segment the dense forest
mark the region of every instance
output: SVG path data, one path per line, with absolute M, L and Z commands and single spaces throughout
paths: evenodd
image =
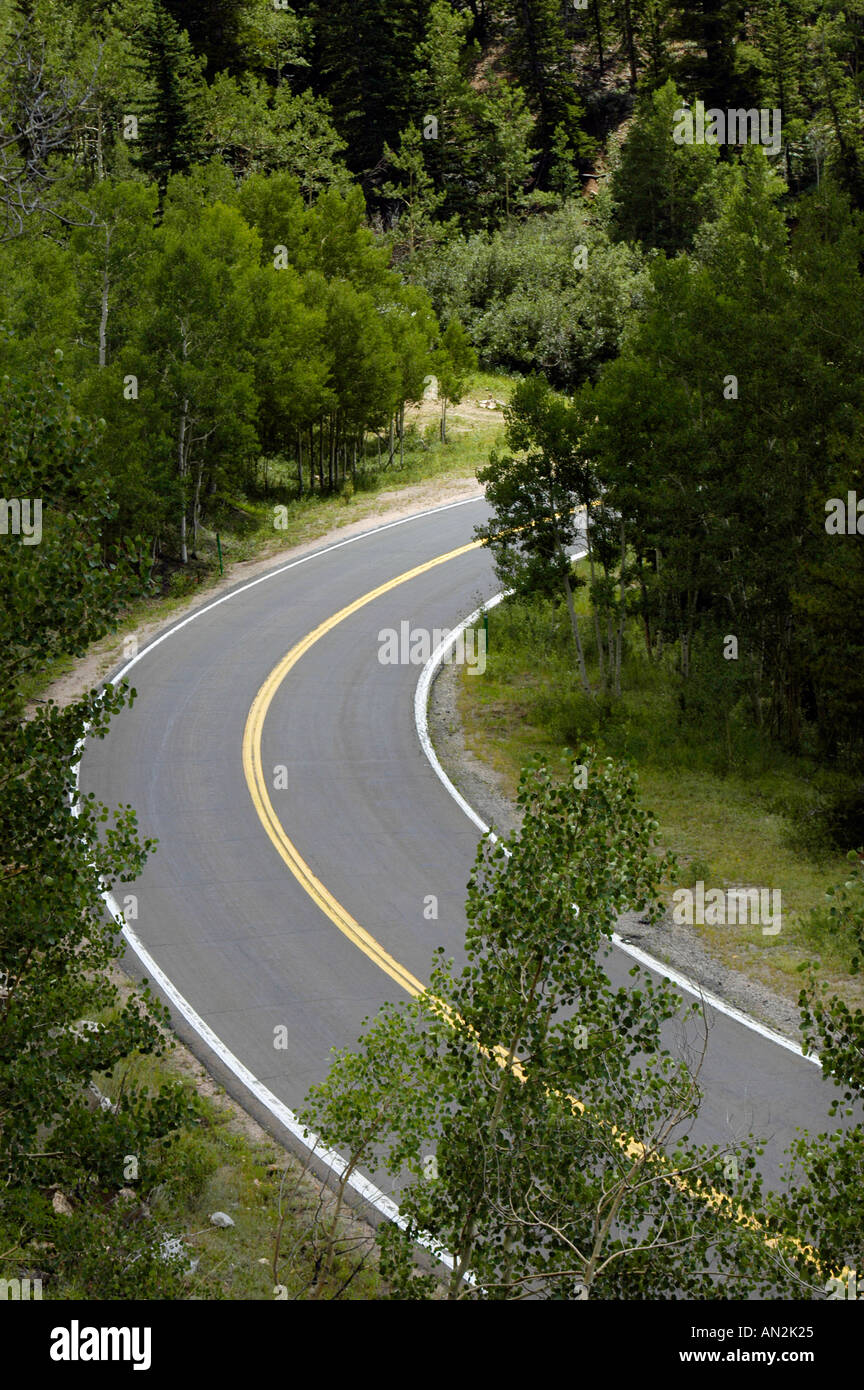
M 153 585 L 162 568 L 198 557 L 200 529 L 258 476 L 260 459 L 281 458 L 291 479 L 284 498 L 337 488 L 360 467 L 392 463 L 402 440 L 406 403 L 418 400 L 429 375 L 458 381 L 474 347 L 483 365 L 543 375 L 599 422 L 580 444 L 582 462 L 632 536 L 648 641 L 680 641 L 683 663 L 718 624 L 745 640 L 753 713 L 794 742 L 809 724 L 832 756 L 856 741 L 862 698 L 857 613 L 864 581 L 856 538 L 828 535 L 819 520 L 825 503 L 858 487 L 861 283 L 858 210 L 861 201 L 860 56 L 864 19 L 857 6 L 768 0 L 752 5 L 627 0 L 576 7 L 540 0 L 462 6 L 391 3 L 287 7 L 264 0 L 207 7 L 160 4 L 3 5 L 1 294 L 5 412 L 25 431 L 32 412 L 72 411 L 106 490 L 106 507 L 87 533 L 105 564 L 120 564 L 132 584 Z M 674 141 L 675 110 L 699 101 L 782 112 L 782 137 L 773 150 Z M 70 523 L 75 478 L 40 478 L 33 458 L 5 489 L 18 497 L 42 490 L 48 548 Z M 841 643 L 849 660 L 825 659 Z
M 475 365 L 517 376 L 505 440 L 482 476 L 497 519 L 487 530 L 502 575 L 524 595 L 566 594 L 578 678 L 592 699 L 615 700 L 634 618 L 649 658 L 673 668 L 683 716 L 699 720 L 710 703 L 794 753 L 804 752 L 842 770 L 845 790 L 827 808 L 836 844 L 853 851 L 864 841 L 864 478 L 861 404 L 864 380 L 864 0 L 585 0 L 297 0 L 66 0 L 0 1 L 0 418 L 3 422 L 0 670 L 0 1173 L 25 1175 L 0 1230 L 33 1220 L 32 1193 L 56 1181 L 106 1181 L 109 1116 L 95 1135 L 76 1096 L 95 1065 L 91 1043 L 66 1037 L 49 1059 L 26 1048 L 33 1031 L 76 1019 L 112 949 L 110 931 L 94 934 L 58 993 L 49 983 L 100 908 L 97 877 L 133 876 L 143 852 L 128 808 L 106 845 L 95 804 L 69 821 L 73 754 L 87 725 L 101 732 L 122 694 L 21 720 L 28 680 L 56 655 L 82 653 L 132 598 L 164 591 L 169 575 L 216 563 L 210 539 L 236 503 L 274 477 L 277 503 L 335 494 L 368 472 L 399 470 L 409 409 L 434 375 L 445 403 L 458 400 Z M 677 140 L 681 113 L 774 112 L 778 141 Z M 128 1003 L 99 1038 L 100 1071 L 133 1049 L 159 1049 L 156 1008 Z M 131 1095 L 122 1143 L 144 1148 L 180 1123 L 179 1100 Z M 586 635 L 573 611 L 569 549 L 580 508 L 589 509 L 592 618 Z M 802 1208 L 833 1254 L 860 1240 L 814 1180 Z M 860 1088 L 860 1053 L 849 1013 L 823 1014 L 811 1013 L 832 1032 L 836 1071 Z M 38 1151 L 46 1073 L 65 1112 L 55 1159 Z M 25 533 L 39 498 L 39 544 Z M 584 644 L 592 643 L 597 683 L 587 675 Z M 735 664 L 717 660 L 732 635 Z

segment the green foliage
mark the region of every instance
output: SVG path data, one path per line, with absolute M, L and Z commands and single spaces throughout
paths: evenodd
M 717 147 L 709 144 L 676 144 L 673 137 L 676 113 L 684 101 L 671 79 L 656 91 L 646 90 L 641 97 L 613 179 L 612 194 L 615 204 L 615 222 L 621 237 L 672 253 L 689 247 L 701 222 L 712 212 L 718 192 Z
M 102 477 L 110 480 L 110 494 L 98 530 L 106 550 L 125 549 L 141 580 L 147 580 L 162 556 L 195 554 L 215 498 L 240 487 L 259 450 L 293 455 L 301 487 L 334 490 L 365 451 L 365 434 L 394 422 L 400 431 L 405 401 L 419 399 L 439 332 L 426 295 L 389 267 L 389 249 L 370 232 L 360 189 L 330 189 L 308 202 L 318 175 L 307 162 L 299 174 L 251 172 L 238 190 L 228 165 L 213 159 L 166 181 L 157 225 L 157 188 L 137 179 L 104 179 L 88 191 L 89 218 L 60 241 L 22 234 L 0 252 L 7 275 L 0 296 L 0 319 L 9 345 L 8 366 L 17 373 L 43 371 L 48 342 L 64 353 L 69 394 L 80 416 L 105 422 L 89 447 Z M 44 295 L 46 278 L 56 292 Z
M 811 964 L 799 999 L 805 1046 L 818 1053 L 824 1076 L 832 1079 L 838 1092 L 832 1104 L 832 1112 L 841 1114 L 845 1124 L 835 1133 L 813 1139 L 805 1134 L 792 1148 L 787 1190 L 771 1199 L 772 1223 L 779 1227 L 794 1221 L 803 1237 L 815 1243 L 822 1258 L 824 1273 L 836 1279 L 846 1271 L 860 1269 L 864 1259 L 864 1209 L 861 1198 L 864 1169 L 864 1129 L 860 1122 L 860 1103 L 864 1094 L 864 1012 L 829 994 L 826 984 L 819 984 Z M 844 891 L 845 903 L 851 904 L 857 943 L 861 945 L 860 908 L 861 887 L 860 856 L 853 854 L 859 869 Z M 803 1261 L 800 1256 L 796 1262 L 800 1270 Z
M 334 128 L 328 103 L 307 91 L 294 94 L 287 85 L 273 88 L 252 76 L 238 80 L 222 72 L 212 82 L 201 97 L 202 149 L 224 161 L 240 178 L 254 171 L 284 171 L 294 176 L 308 201 L 332 185 L 345 192 L 351 182 L 344 162 L 346 145 Z
M 186 561 L 186 519 L 191 511 L 193 555 L 197 546 L 202 486 L 207 466 L 213 479 L 252 456 L 258 444 L 254 426 L 257 404 L 251 351 L 244 345 L 251 341 L 254 321 L 255 288 L 259 278 L 260 240 L 237 210 L 216 202 L 199 210 L 175 205 L 169 188 L 163 223 L 156 237 L 155 253 L 142 289 L 134 354 L 142 365 L 141 376 L 150 382 L 160 381 L 160 390 L 142 394 L 141 413 L 152 427 L 177 440 L 176 465 L 180 494 L 180 560 Z
M 145 990 L 122 999 L 110 972 L 124 948 L 103 908 L 102 890 L 137 876 L 154 842 L 138 840 L 134 809 L 123 806 L 113 815 L 91 795 L 82 797 L 73 816 L 77 762 L 84 737 L 103 738 L 111 716 L 134 697 L 124 688 L 95 692 L 62 710 L 50 702 L 22 719 L 22 676 L 59 652 L 80 652 L 107 629 L 134 581 L 127 564 L 104 564 L 100 529 L 112 513 L 107 483 L 93 457 L 92 434 L 75 413 L 60 380 L 47 373 L 24 389 L 6 377 L 0 399 L 6 444 L 3 472 L 21 495 L 40 500 L 42 531 L 32 546 L 24 533 L 3 535 L 0 551 L 4 661 L 0 675 L 0 1181 L 0 1225 L 22 1238 L 57 1236 L 52 1248 L 63 1251 L 45 1195 L 54 1186 L 74 1193 L 78 1204 L 88 1204 L 98 1192 L 122 1187 L 127 1155 L 142 1156 L 180 1123 L 187 1105 L 173 1090 L 151 1096 L 130 1084 L 115 1109 L 94 1109 L 92 1083 L 134 1053 L 161 1053 L 166 1012 Z M 107 1292 L 128 1290 L 111 1258 L 93 1255 L 85 1257 L 80 1274 L 86 1284 L 91 1263 Z M 92 1211 L 68 1239 L 89 1239 L 106 1225 Z
M 12 498 L 29 500 L 31 527 L 35 526 L 37 503 L 41 511 L 41 537 L 29 542 L 24 532 L 0 536 L 0 640 L 4 654 L 0 682 L 0 720 L 4 726 L 18 714 L 18 692 L 21 676 L 61 653 L 82 654 L 89 642 L 104 631 L 124 595 L 130 592 L 130 575 L 115 565 L 103 566 L 101 533 L 113 510 L 107 483 L 94 457 L 97 432 L 76 414 L 67 390 L 53 369 L 47 368 L 26 386 L 5 376 L 0 384 L 0 414 L 4 443 L 4 481 Z
M 597 374 L 601 365 L 616 355 L 626 327 L 647 292 L 647 281 L 637 249 L 610 241 L 605 200 L 589 210 L 582 200 L 573 201 L 541 218 L 534 217 L 491 234 L 480 234 L 447 243 L 446 253 L 420 259 L 416 273 L 428 291 L 440 320 L 458 316 L 485 364 L 501 364 L 514 371 L 541 371 L 560 388 L 572 388 Z
M 853 867 L 850 878 L 828 890 L 825 905 L 812 911 L 807 928 L 808 934 L 818 943 L 829 942 L 831 946 L 838 947 L 848 956 L 850 969 L 854 974 L 860 970 L 864 953 L 864 850 L 849 850 L 847 857 Z
M 466 964 L 459 974 L 441 959 L 426 994 L 406 1007 L 385 1007 L 367 1029 L 358 1052 L 339 1054 L 326 1083 L 311 1092 L 303 1120 L 356 1161 L 377 1162 L 400 1179 L 402 1229 L 382 1230 L 382 1270 L 395 1298 L 433 1297 L 434 1280 L 419 1270 L 412 1244 L 421 1237 L 452 1257 L 449 1299 L 518 1299 L 529 1287 L 534 1298 L 734 1297 L 786 1283 L 751 1221 L 761 1192 L 750 1152 L 742 1145 L 734 1180 L 719 1178 L 721 1153 L 671 1138 L 673 1129 L 698 1111 L 698 1078 L 663 1046 L 660 1029 L 682 1008 L 674 991 L 639 974 L 632 988 L 612 989 L 599 952 L 625 906 L 656 915 L 660 882 L 670 866 L 652 852 L 656 823 L 639 807 L 632 779 L 624 768 L 585 749 L 556 776 L 543 764 L 523 773 L 518 799 L 522 827 L 505 843 L 483 839 L 469 884 Z
M 862 365 L 857 348 L 864 295 L 858 263 L 860 232 L 841 196 L 827 184 L 805 208 L 792 245 L 777 201 L 783 190 L 760 150 L 752 150 L 733 174 L 717 218 L 701 227 L 693 257 L 657 263 L 650 310 L 595 390 L 585 389 L 577 408 L 583 421 L 583 447 L 603 487 L 605 505 L 624 519 L 635 558 L 633 603 L 644 619 L 649 650 L 675 642 L 685 683 L 694 675 L 699 632 L 719 667 L 726 633 L 737 638 L 738 681 L 729 684 L 729 700 L 746 691 L 752 721 L 792 747 L 845 751 L 852 768 L 860 757 L 860 739 L 850 719 L 860 672 L 837 665 L 837 641 L 855 641 L 858 568 L 846 538 L 825 534 L 825 499 L 855 487 L 860 475 L 855 442 L 860 423 L 854 404 Z M 842 320 L 850 332 L 839 341 L 830 324 Z M 812 721 L 816 740 L 807 737 L 805 718 Z

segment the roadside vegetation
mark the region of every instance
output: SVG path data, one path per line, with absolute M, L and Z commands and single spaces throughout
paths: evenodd
M 131 1088 L 139 1089 L 165 1107 L 173 1106 L 173 1123 L 152 1131 L 135 1154 L 124 1154 L 122 1167 L 72 1176 L 31 1193 L 28 1202 L 6 1201 L 0 1211 L 0 1278 L 40 1280 L 41 1298 L 46 1301 L 119 1299 L 292 1300 L 376 1299 L 383 1296 L 374 1231 L 346 1208 L 332 1230 L 334 1197 L 303 1164 L 262 1130 L 208 1078 L 200 1064 L 166 1035 L 166 1051 L 162 1056 L 131 1054 L 108 1075 L 99 1073 L 92 1080 L 102 1100 L 89 1091 L 90 1125 L 106 1138 L 116 1119 L 100 1106 L 122 1106 Z M 322 1277 L 324 1255 L 334 1250 L 326 1276 Z
M 295 1297 L 418 1296 L 436 1291 L 393 1230 L 380 1280 L 363 1231 L 338 1232 L 303 1186 L 279 1205 L 269 1151 L 234 1137 L 166 1059 L 165 1014 L 150 994 L 118 985 L 116 931 L 104 918 L 102 888 L 134 881 L 149 853 L 132 807 L 70 806 L 83 734 L 100 737 L 134 691 L 88 692 L 62 708 L 39 697 L 50 678 L 119 634 L 165 615 L 216 580 L 222 564 L 262 557 L 375 513 L 401 487 L 481 479 L 494 511 L 485 535 L 518 599 L 490 622 L 490 667 L 464 710 L 475 739 L 512 777 L 536 751 L 583 743 L 635 765 L 684 879 L 779 883 L 789 905 L 785 935 L 736 944 L 781 983 L 812 953 L 845 996 L 821 995 L 818 975 L 801 974 L 804 1028 L 850 1096 L 862 1095 L 863 1015 L 854 1012 L 862 932 L 864 816 L 864 552 L 860 541 L 864 163 L 860 5 L 807 0 L 593 1 L 582 10 L 553 0 L 299 0 L 291 9 L 265 0 L 0 0 L 0 1277 L 45 1276 L 46 1297 L 261 1297 L 272 1279 Z M 392 1027 L 453 1108 L 418 1125 L 389 1155 L 411 1171 L 410 1231 L 432 1228 L 498 1297 L 518 1297 L 536 1279 L 547 1296 L 714 1290 L 656 1250 L 621 1283 L 604 1205 L 611 1190 L 623 1229 L 667 1228 L 662 1185 L 623 1186 L 605 1130 L 554 1094 L 556 1057 L 611 1122 L 615 1107 L 599 1073 L 611 1067 L 637 1129 L 640 1074 L 663 1136 L 677 1113 L 698 1108 L 698 1087 L 656 1050 L 665 994 L 627 1004 L 554 953 L 566 943 L 596 946 L 627 893 L 622 880 L 598 888 L 555 818 L 617 835 L 603 807 L 572 804 L 541 778 L 533 867 L 597 907 L 593 926 L 555 898 L 562 941 L 545 955 L 522 879 L 522 919 L 495 916 L 506 894 L 495 858 L 479 865 L 471 900 L 475 978 L 436 977 L 461 1026 L 441 1034 L 434 1016 Z M 764 1208 L 780 1238 L 805 1230 L 827 1269 L 862 1260 L 860 1130 L 835 1141 L 802 1142 L 797 1189 Z M 774 142 L 676 141 L 676 112 L 701 106 L 780 113 Z M 365 1067 L 345 1060 L 314 1104 L 332 1142 L 356 1147 L 358 1113 L 337 1102 Z M 703 1226 L 696 1247 L 767 1288 L 762 1248 Z M 564 996 L 594 1011 L 600 1054 L 547 1025 Z M 620 850 L 654 903 L 646 818 L 635 809 Z M 490 1189 L 470 1145 L 480 1129 L 497 1163 L 506 1126 L 519 1140 Z M 589 572 L 566 559 L 579 507 L 592 516 Z M 574 1276 L 564 1270 L 568 1233 L 584 1244 L 586 1212 L 604 1229 Z M 522 998 L 493 956 L 537 971 L 538 990 Z M 792 1251 L 775 1277 L 782 1288 L 816 1283 Z M 512 1041 L 501 1071 L 460 1023 L 473 1015 L 486 1050 Z M 267 1273 L 264 1234 L 283 1218 L 280 1260 Z M 526 1198 L 535 1176 L 552 1184 L 539 1221 Z M 443 1124 L 439 1187 L 422 1167 Z M 556 1169 L 561 1133 L 588 1166 Z M 522 1090 L 512 1082 L 526 1045 L 537 1066 Z M 236 1226 L 209 1229 L 208 1206 L 234 1210 Z M 742 1201 L 758 1204 L 744 1153 L 738 1179 Z M 631 773 L 616 764 L 615 787 L 631 806 Z M 479 399 L 508 403 L 504 440 L 498 414 Z
M 506 793 L 514 799 L 522 768 L 537 754 L 553 759 L 564 749 L 590 742 L 605 755 L 625 759 L 637 774 L 640 796 L 658 818 L 660 842 L 677 856 L 680 873 L 664 886 L 667 910 L 671 910 L 673 886 L 782 885 L 783 929 L 778 937 L 764 938 L 758 925 L 736 924 L 697 927 L 713 955 L 792 997 L 798 997 L 801 961 L 816 955 L 824 973 L 849 1000 L 860 1000 L 861 984 L 852 967 L 861 957 L 862 902 L 860 888 L 842 886 L 859 872 L 826 828 L 826 809 L 840 797 L 855 795 L 857 781 L 811 758 L 793 754 L 738 724 L 727 744 L 725 728 L 703 709 L 691 719 L 682 720 L 674 662 L 650 663 L 640 651 L 637 620 L 628 620 L 619 700 L 588 698 L 576 681 L 565 604 L 550 598 L 507 600 L 489 613 L 486 672 L 459 675 L 459 710 L 467 748 L 501 775 Z M 585 652 L 589 679 L 596 684 L 599 674 L 587 587 L 588 565 L 583 561 L 573 568 L 578 589 L 576 608 L 585 623 Z

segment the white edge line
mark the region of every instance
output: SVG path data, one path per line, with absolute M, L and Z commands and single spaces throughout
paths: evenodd
M 444 771 L 432 744 L 428 723 L 428 705 L 432 684 L 449 651 L 456 643 L 467 628 L 473 625 L 487 612 L 499 604 L 512 591 L 501 591 L 471 613 L 440 642 L 421 672 L 415 692 L 414 705 L 415 728 L 424 753 L 433 770 L 448 792 L 476 827 L 495 843 L 499 838 L 464 798 Z M 804 1053 L 800 1045 L 758 1021 L 638 947 L 632 945 L 617 933 L 613 933 L 611 939 L 614 945 L 642 965 L 651 969 L 721 1013 L 806 1061 L 821 1067 L 820 1057 L 814 1053 Z M 573 552 L 572 559 L 581 559 L 587 551 Z
M 305 1129 L 291 1110 L 236 1057 L 177 989 L 137 936 L 126 923 L 114 897 L 109 891 L 102 895 L 111 916 L 121 929 L 121 933 L 138 957 L 142 964 L 180 1014 L 219 1059 L 279 1122 L 334 1173 L 340 1178 L 348 1165 L 338 1152 L 326 1147 L 314 1133 Z M 348 1178 L 348 1185 L 383 1216 L 406 1230 L 407 1222 L 401 1215 L 397 1204 L 361 1173 L 355 1172 Z M 449 1268 L 453 1268 L 453 1258 L 428 1237 L 418 1240 Z
M 149 652 L 193 621 L 235 597 L 294 568 L 338 549 L 414 520 L 482 500 L 483 494 L 447 504 L 384 524 L 327 546 L 273 569 L 258 577 L 241 584 L 220 597 L 197 609 L 153 639 L 124 665 L 120 671 L 105 684 L 113 685 L 125 678 L 126 674 Z
M 177 989 L 124 919 L 112 893 L 104 890 L 102 897 L 113 920 L 119 925 L 124 938 L 165 995 L 205 1044 L 275 1118 L 339 1177 L 348 1164 L 337 1152 L 324 1146 L 318 1136 L 304 1129 L 293 1112 L 238 1059 Z M 234 588 L 219 598 L 197 609 L 156 637 L 126 663 L 106 685 L 115 686 L 149 652 L 197 618 L 246 591 L 291 569 L 342 547 L 400 525 L 460 506 L 483 500 L 483 493 L 398 519 L 314 551 Z M 383 1216 L 405 1229 L 407 1224 L 395 1202 L 358 1171 L 348 1178 L 348 1185 Z M 90 725 L 75 748 L 73 816 L 78 814 L 80 794 L 80 764 Z M 448 1268 L 453 1269 L 453 1258 L 430 1237 L 419 1236 L 417 1240 Z

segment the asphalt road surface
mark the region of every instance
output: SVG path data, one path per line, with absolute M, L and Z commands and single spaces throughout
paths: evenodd
M 129 802 L 137 809 L 141 834 L 160 841 L 136 885 L 118 885 L 117 897 L 134 892 L 139 913 L 130 925 L 178 991 L 250 1072 L 293 1111 L 328 1070 L 331 1048 L 355 1044 L 364 1018 L 385 1001 L 406 997 L 400 985 L 337 927 L 291 872 L 262 825 L 243 769 L 243 735 L 251 705 L 275 665 L 309 632 L 367 592 L 472 540 L 473 526 L 488 514 L 482 500 L 441 509 L 358 537 L 236 590 L 144 653 L 128 677 L 139 693 L 135 706 L 114 718 L 108 738 L 87 745 L 80 784 L 111 806 Z M 274 693 L 263 724 L 261 767 L 279 823 L 317 880 L 393 958 L 420 980 L 426 980 L 435 946 L 460 959 L 465 928 L 464 896 L 479 834 L 439 781 L 420 748 L 412 714 L 418 665 L 381 665 L 379 633 L 384 628 L 450 628 L 498 588 L 488 551 L 474 548 L 390 589 L 338 623 L 301 655 Z M 827 1111 L 834 1092 L 815 1065 L 713 1010 L 710 1048 L 701 1077 L 707 1096 L 692 1136 L 724 1144 L 753 1130 L 769 1140 L 762 1170 L 773 1183 L 782 1151 L 800 1124 L 814 1132 L 833 1127 Z M 178 1031 L 233 1093 L 277 1132 L 272 1117 L 178 1015 Z M 624 981 L 634 962 L 616 950 L 608 963 L 613 983 Z M 424 920 L 424 898 L 438 896 L 438 921 Z M 127 967 L 138 976 L 146 973 L 127 950 Z M 279 1028 L 287 1029 L 287 1048 L 273 1046 Z

